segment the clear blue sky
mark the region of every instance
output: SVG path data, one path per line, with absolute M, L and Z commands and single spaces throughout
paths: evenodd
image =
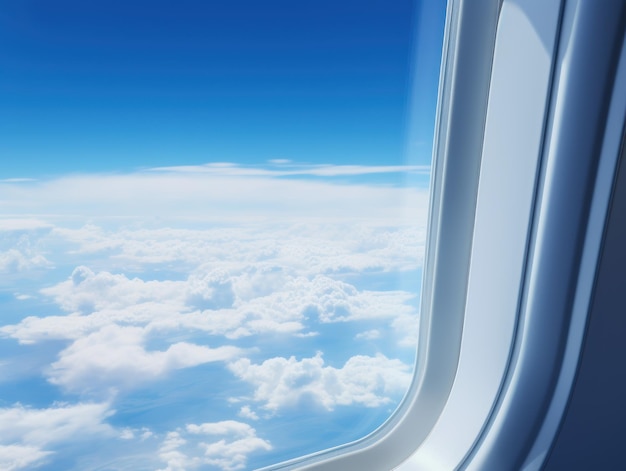
M 405 157 L 411 70 L 415 63 L 412 42 L 416 20 L 416 2 L 409 0 L 314 0 L 215 0 L 211 1 L 169 0 L 129 1 L 111 0 L 7 0 L 0 9 L 0 178 L 31 177 L 69 172 L 124 171 L 142 167 L 228 161 L 254 165 L 274 158 L 313 163 L 403 164 Z M 433 116 L 440 46 L 422 48 L 420 79 L 427 83 L 423 115 Z M 429 40 L 439 40 L 443 11 L 427 12 L 425 25 L 438 30 Z M 427 141 L 432 134 L 432 127 L 427 125 L 422 132 Z

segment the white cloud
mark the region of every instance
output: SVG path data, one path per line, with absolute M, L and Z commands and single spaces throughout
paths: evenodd
M 190 277 L 187 283 L 186 290 L 186 304 L 192 308 L 203 310 L 212 310 L 227 309 L 233 307 L 235 300 L 235 295 L 233 291 L 233 280 L 230 274 L 225 270 L 211 270 L 202 277 L 194 276 Z
M 38 219 L 34 219 L 27 217 L 16 217 L 10 218 L 0 217 L 0 231 L 4 232 L 9 231 L 21 231 L 43 229 L 48 229 L 53 227 L 52 223 Z
M 200 464 L 200 460 L 197 458 L 188 458 L 184 453 L 179 450 L 180 447 L 186 444 L 186 440 L 182 439 L 178 431 L 174 431 L 168 433 L 159 450 L 159 458 L 167 464 L 166 468 L 159 469 L 158 471 L 186 471 L 190 469 L 197 468 Z
M 241 408 L 238 414 L 240 417 L 252 420 L 259 420 L 259 416 L 247 405 L 242 407 Z
M 180 229 L 164 227 L 159 229 L 105 229 L 91 225 L 77 229 L 55 228 L 49 237 L 71 244 L 76 254 L 104 254 L 110 267 L 132 268 L 138 271 L 157 265 L 174 266 L 187 272 L 199 269 L 202 265 L 215 269 L 243 272 L 247 270 L 252 278 L 256 272 L 266 277 L 278 268 L 291 274 L 303 275 L 349 273 L 404 271 L 417 268 L 421 265 L 426 230 L 411 216 L 410 220 L 396 221 L 393 225 L 381 226 L 374 221 L 362 222 L 301 222 L 296 218 L 289 224 L 248 223 L 229 224 L 201 229 Z
M 0 445 L 0 469 L 7 471 L 11 471 L 23 469 L 31 469 L 42 465 L 45 458 L 53 453 L 49 451 L 44 451 L 35 446 L 21 445 Z
M 124 440 L 130 440 L 135 438 L 135 436 L 131 428 L 126 428 L 122 430 L 120 434 L 120 438 Z
M 103 423 L 106 418 L 113 414 L 107 403 L 81 403 L 74 405 L 64 405 L 60 404 L 46 409 L 34 409 L 25 407 L 18 404 L 13 407 L 0 409 L 0 440 L 6 443 L 21 441 L 31 445 L 44 445 L 49 443 L 63 441 L 70 437 L 75 437 L 85 434 L 103 434 L 112 433 L 113 429 L 108 425 Z
M 35 268 L 49 268 L 53 265 L 42 255 L 29 253 L 31 251 L 24 251 L 13 248 L 6 251 L 0 251 L 0 272 L 13 273 L 21 272 Z
M 374 340 L 380 338 L 380 331 L 376 329 L 372 329 L 364 332 L 358 333 L 355 337 L 355 339 L 360 340 Z
M 273 167 L 269 169 L 239 165 L 230 163 L 211 163 L 200 165 L 161 167 L 150 169 L 155 172 L 168 172 L 194 175 L 201 174 L 206 174 L 214 176 L 245 177 L 259 176 L 270 177 L 303 176 L 331 177 L 340 176 L 351 176 L 392 173 L 416 173 L 428 176 L 431 167 L 422 165 L 371 166 L 359 165 L 312 164 L 295 164 L 287 159 L 273 159 L 268 162 L 280 168 Z
M 397 331 L 403 337 L 414 330 L 408 328 L 410 323 L 417 324 L 417 314 L 412 302 L 416 294 L 403 291 L 360 291 L 350 284 L 324 275 L 309 277 L 288 275 L 281 269 L 264 271 L 255 269 L 232 273 L 222 268 L 210 269 L 203 267 L 183 281 L 147 281 L 107 272 L 95 272 L 81 265 L 75 269 L 69 279 L 41 291 L 45 295 L 52 297 L 59 306 L 72 314 L 64 316 L 27 317 L 17 324 L 0 327 L 0 334 L 18 339 L 23 345 L 49 339 L 77 340 L 109 326 L 133 326 L 145 328 L 146 332 L 165 333 L 180 331 L 200 331 L 233 339 L 266 333 L 278 333 L 302 336 L 313 336 L 317 332 L 307 331 L 307 326 L 314 322 L 324 323 L 379 319 L 392 323 L 399 319 L 405 319 Z
M 81 403 L 73 405 L 58 404 L 46 409 L 33 409 L 17 404 L 12 407 L 0 409 L 0 469 L 7 470 L 30 469 L 39 465 L 55 452 L 46 449 L 55 444 L 71 440 L 77 440 L 98 435 L 111 436 L 115 434 L 114 429 L 104 422 L 113 412 L 106 403 Z
M 112 392 L 164 378 L 173 371 L 212 362 L 225 362 L 237 377 L 251 385 L 255 398 L 242 400 L 232 414 L 249 421 L 310 399 L 329 410 L 342 405 L 380 406 L 399 396 L 408 384 L 411 368 L 396 359 L 355 355 L 341 367 L 326 365 L 321 355 L 302 359 L 275 357 L 258 364 L 239 359 L 243 351 L 235 346 L 211 347 L 192 343 L 187 339 L 200 333 L 234 339 L 257 335 L 312 337 L 324 329 L 318 323 L 351 322 L 360 329 L 372 328 L 359 336 L 374 339 L 376 330 L 393 327 L 401 344 L 409 345 L 416 338 L 417 320 L 413 293 L 400 290 L 360 289 L 367 283 L 420 268 L 426 231 L 427 191 L 366 183 L 346 184 L 325 177 L 394 173 L 421 173 L 424 167 L 304 166 L 278 160 L 267 168 L 252 168 L 226 164 L 152 170 L 123 175 L 77 175 L 44 181 L 0 183 L 0 201 L 4 214 L 24 214 L 29 216 L 0 218 L 0 271 L 15 279 L 11 271 L 33 281 L 31 270 L 49 270 L 39 291 L 30 283 L 9 287 L 23 299 L 37 294 L 37 309 L 48 308 L 49 312 L 36 311 L 12 325 L 0 326 L 0 335 L 31 345 L 50 340 L 65 341 L 56 358 L 47 347 L 18 347 L 26 352 L 45 353 L 45 377 L 64 391 L 93 397 L 117 398 Z M 71 406 L 57 405 L 47 409 L 12 408 L 12 420 L 2 416 L 8 409 L 0 409 L 0 469 L 32 468 L 50 458 L 51 442 L 40 438 L 47 434 L 69 442 L 79 435 L 110 434 L 116 439 L 142 440 L 158 438 L 149 428 L 113 429 L 104 423 L 111 411 L 103 404 L 98 416 L 95 403 Z M 161 437 L 160 456 L 169 471 L 216 466 L 226 471 L 244 468 L 251 453 L 268 451 L 272 446 L 244 422 L 226 421 L 189 425 Z M 16 422 L 15 432 L 4 433 L 3 425 Z M 86 423 L 69 413 L 81 410 Z M 36 303 L 23 303 L 23 309 Z
M 173 370 L 196 366 L 204 363 L 229 360 L 241 353 L 239 348 L 228 346 L 224 346 L 213 349 L 203 346 L 182 342 L 172 344 L 164 351 L 148 351 L 144 348 L 145 332 L 142 328 L 110 325 L 75 341 L 68 347 L 60 352 L 58 360 L 52 363 L 48 376 L 50 382 L 72 391 L 97 391 L 127 387 L 133 387 L 140 383 L 158 378 Z
M 418 212 L 426 212 L 426 190 L 361 183 L 347 184 L 320 179 L 287 178 L 293 176 L 308 176 L 324 177 L 392 173 L 429 173 L 426 167 L 396 166 L 292 166 L 288 169 L 269 169 L 237 166 L 232 164 L 210 164 L 205 166 L 156 169 L 126 174 L 95 174 L 73 175 L 21 184 L 0 182 L 0 204 L 5 214 L 32 214 L 31 219 L 45 219 L 51 214 L 58 220 L 136 220 L 221 221 L 264 221 L 269 217 L 280 221 L 321 219 L 383 221 L 396 223 L 403 220 L 408 210 L 415 218 Z
M 125 275 L 114 274 L 104 271 L 97 274 L 87 267 L 79 266 L 73 270 L 71 278 L 52 287 L 40 290 L 43 294 L 53 297 L 59 306 L 66 311 L 88 313 L 105 309 L 121 309 L 141 304 L 145 302 L 155 302 L 170 303 L 180 298 L 181 282 L 171 281 L 144 281 L 136 277 L 129 280 Z
M 185 329 L 200 330 L 215 335 L 223 335 L 231 339 L 266 333 L 279 333 L 295 335 L 303 337 L 316 335 L 316 332 L 306 332 L 307 326 L 313 322 L 330 323 L 363 320 L 387 320 L 391 323 L 398 318 L 406 318 L 408 322 L 417 323 L 417 313 L 412 303 L 416 294 L 403 291 L 359 291 L 353 285 L 322 275 L 310 278 L 302 277 L 284 277 L 282 285 L 269 294 L 245 300 L 231 295 L 238 292 L 240 277 L 235 276 L 228 282 L 219 282 L 222 304 L 227 306 L 232 303 L 233 307 L 219 310 L 209 309 L 187 313 L 177 313 L 165 317 L 153 318 L 148 327 L 158 330 Z M 209 296 L 215 296 L 214 288 L 207 288 Z M 193 305 L 202 305 L 201 300 L 194 301 Z M 405 336 L 406 331 L 399 331 L 398 335 Z M 215 307 L 213 304 L 204 307 Z
M 415 348 L 418 342 L 419 324 L 417 316 L 401 315 L 392 320 L 392 328 L 399 334 L 398 343 L 399 346 L 404 347 Z
M 217 467 L 224 471 L 235 471 L 245 468 L 250 454 L 262 451 L 269 451 L 273 448 L 268 441 L 258 437 L 254 428 L 245 423 L 232 420 L 219 422 L 198 424 L 188 424 L 184 430 L 180 429 L 168 433 L 159 450 L 159 456 L 168 466 L 158 471 L 178 471 L 194 469 L 207 465 Z M 189 446 L 193 438 L 196 447 Z M 197 449 L 203 450 L 203 454 L 198 454 Z
M 297 406 L 303 400 L 311 400 L 329 410 L 333 410 L 336 406 L 361 405 L 368 407 L 375 407 L 391 402 L 391 397 L 404 393 L 408 387 L 411 377 L 411 367 L 395 359 L 388 359 L 383 354 L 374 357 L 358 355 L 351 358 L 340 369 L 325 365 L 320 352 L 316 356 L 298 361 L 293 356 L 289 358 L 277 357 L 266 360 L 260 364 L 252 364 L 250 360 L 244 358 L 230 364 L 231 371 L 239 378 L 255 386 L 254 399 L 263 403 L 263 407 L 271 411 L 275 411 L 282 408 Z
M 39 239 L 49 234 L 53 225 L 49 223 L 27 217 L 21 218 L 0 218 L 0 278 L 9 275 L 7 282 L 14 275 L 28 276 L 29 271 L 48 269 L 53 268 L 53 263 L 46 258 L 46 254 L 38 244 Z
M 322 322 L 327 323 L 361 319 L 392 318 L 402 315 L 409 315 L 414 312 L 414 308 L 407 303 L 416 296 L 412 293 L 401 291 L 359 291 L 353 285 L 321 275 L 309 280 L 301 277 L 294 280 L 278 296 L 284 296 L 284 305 L 287 310 L 305 311 L 307 315 L 315 315 Z
M 140 439 L 138 440 L 143 441 L 154 436 L 154 432 L 146 427 L 136 428 L 126 427 L 121 430 L 118 435 L 120 439 L 125 440 Z
M 232 420 L 227 420 L 225 421 L 210 423 L 204 423 L 199 425 L 193 424 L 188 424 L 186 427 L 187 432 L 193 434 L 216 435 L 223 435 L 232 434 L 238 436 L 251 436 L 255 434 L 254 429 L 249 425 L 245 423 Z

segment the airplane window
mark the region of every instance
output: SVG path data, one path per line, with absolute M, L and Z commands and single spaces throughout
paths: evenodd
M 99 0 L 5 1 L 0 9 L 0 307 L 0 468 L 56 470 L 235 470 L 257 468 L 351 442 L 370 434 L 389 418 L 410 386 L 415 361 L 431 160 L 446 3 L 433 0 L 322 0 L 297 2 L 241 0 Z

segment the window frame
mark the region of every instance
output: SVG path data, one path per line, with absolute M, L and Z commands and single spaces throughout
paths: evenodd
M 587 2 L 583 0 L 449 0 L 440 80 L 418 350 L 413 383 L 398 410 L 380 429 L 356 442 L 264 469 L 346 470 L 541 469 L 552 446 L 571 393 L 585 333 L 626 120 L 626 47 L 624 43 L 624 2 Z

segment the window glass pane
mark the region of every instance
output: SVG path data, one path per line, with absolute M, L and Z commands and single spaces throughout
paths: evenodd
M 394 410 L 408 387 L 414 362 L 433 128 L 444 17 L 444 2 L 324 0 L 289 2 L 283 0 L 147 1 L 24 0 L 4 2 L 0 10 L 0 308 L 0 469 L 132 470 L 245 469 L 266 465 L 358 439 L 380 426 Z

